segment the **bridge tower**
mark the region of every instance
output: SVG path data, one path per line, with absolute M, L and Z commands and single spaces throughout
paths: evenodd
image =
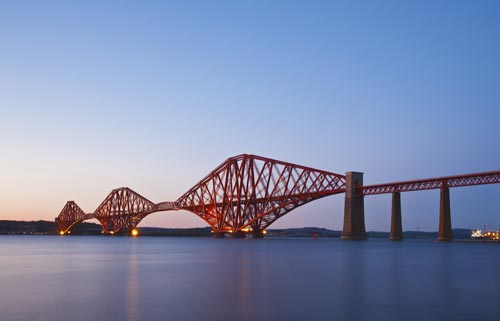
M 363 183 L 363 173 L 359 172 L 347 172 L 346 175 L 345 201 L 344 214 L 344 223 L 341 238 L 345 240 L 366 240 L 367 236 L 366 235 L 364 215 L 364 196 L 361 190 Z

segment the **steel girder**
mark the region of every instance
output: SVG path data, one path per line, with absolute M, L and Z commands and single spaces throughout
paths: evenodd
M 359 188 L 358 192 L 364 195 L 371 195 L 388 193 L 413 191 L 435 189 L 440 189 L 446 187 L 458 187 L 478 185 L 500 183 L 500 171 L 492 171 L 490 172 L 485 172 L 453 176 L 432 178 L 427 179 L 398 182 L 373 185 L 364 186 Z
M 237 232 L 247 228 L 257 231 L 261 231 L 278 219 L 292 210 L 311 201 L 330 195 L 345 192 L 345 176 L 311 168 L 253 155 L 244 154 L 235 157 L 229 158 L 193 187 L 176 201 L 179 208 L 191 211 L 206 221 L 215 232 Z

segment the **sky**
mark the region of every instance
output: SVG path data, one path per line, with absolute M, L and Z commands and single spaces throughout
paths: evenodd
M 260 155 L 342 174 L 348 171 L 364 171 L 364 184 L 370 184 L 494 170 L 500 170 L 500 1 L 191 1 L 5 1 L 0 1 L 0 219 L 33 220 L 54 220 L 68 200 L 74 200 L 85 212 L 93 212 L 112 189 L 126 185 L 154 202 L 173 201 L 229 157 L 244 153 Z M 500 224 L 500 184 L 451 189 L 452 227 L 497 229 Z M 301 206 L 274 223 L 273 228 L 312 226 L 341 230 L 343 222 L 343 195 L 335 195 Z M 403 230 L 438 230 L 439 190 L 402 193 Z M 365 197 L 366 230 L 389 231 L 391 195 Z M 138 226 L 184 227 L 207 226 L 200 218 L 186 211 L 153 213 Z

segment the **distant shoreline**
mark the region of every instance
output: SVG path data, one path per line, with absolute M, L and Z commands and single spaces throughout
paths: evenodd
M 56 235 L 55 223 L 51 221 L 30 221 L 0 220 L 0 235 Z M 192 228 L 172 228 L 150 227 L 138 227 L 139 235 L 144 236 L 162 236 L 211 237 L 212 235 L 210 227 Z M 311 237 L 313 230 L 317 233 L 318 237 L 336 238 L 340 238 L 341 231 L 331 230 L 325 228 L 313 227 L 304 227 L 302 228 L 268 229 L 267 237 Z M 101 225 L 87 222 L 83 222 L 74 226 L 71 231 L 71 235 L 101 235 Z M 406 231 L 403 238 L 414 239 L 433 239 L 437 238 L 437 232 L 413 231 Z M 453 229 L 453 234 L 454 240 L 470 240 L 471 229 Z M 366 235 L 370 238 L 389 238 L 389 232 L 372 231 L 368 231 Z

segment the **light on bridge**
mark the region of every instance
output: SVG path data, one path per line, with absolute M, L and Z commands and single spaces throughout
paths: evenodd
M 137 229 L 133 229 L 131 232 L 131 235 L 135 237 L 136 236 L 138 236 L 138 230 Z
M 64 231 L 60 231 L 59 233 L 60 235 L 64 235 Z

